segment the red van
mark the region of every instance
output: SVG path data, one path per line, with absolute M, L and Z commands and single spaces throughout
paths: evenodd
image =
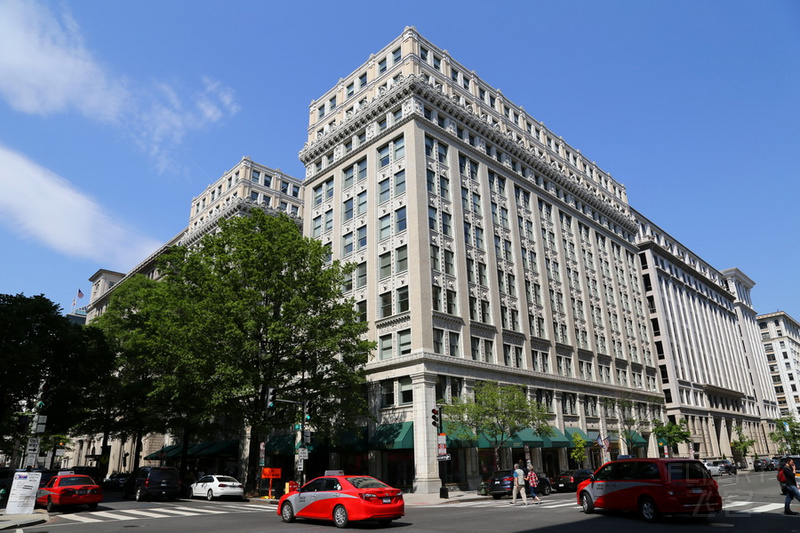
M 722 501 L 717 484 L 701 462 L 693 459 L 628 459 L 609 462 L 600 467 L 591 478 L 582 482 L 577 488 L 577 500 L 586 514 L 598 509 L 637 511 L 645 521 L 651 522 L 666 514 L 685 514 L 704 518 L 722 509 Z

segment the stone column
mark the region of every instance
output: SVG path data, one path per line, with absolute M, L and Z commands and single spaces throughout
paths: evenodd
M 439 462 L 437 458 L 437 430 L 430 422 L 429 412 L 436 407 L 436 375 L 428 372 L 418 372 L 411 375 L 414 402 L 413 415 L 414 427 L 415 491 L 424 494 L 438 494 L 442 484 L 439 474 Z

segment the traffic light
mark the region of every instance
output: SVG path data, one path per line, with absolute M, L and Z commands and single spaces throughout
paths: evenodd
M 305 418 L 307 421 L 312 419 L 316 413 L 316 402 L 313 400 L 307 400 L 305 406 Z
M 268 410 L 274 409 L 276 405 L 277 398 L 276 397 L 277 392 L 276 388 L 269 387 L 267 393 L 266 406 Z
M 36 407 L 39 411 L 44 410 L 47 406 L 49 402 L 49 398 L 50 392 L 51 387 L 49 382 L 45 381 L 41 385 L 37 400 Z
M 307 429 L 303 431 L 303 441 L 306 445 L 311 443 L 312 436 L 312 432 L 311 431 Z
M 431 410 L 432 416 L 432 425 L 437 428 L 439 427 L 440 419 L 440 414 L 438 409 L 435 408 Z

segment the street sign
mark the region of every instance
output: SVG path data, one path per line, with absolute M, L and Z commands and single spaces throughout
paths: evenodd
M 304 470 L 304 465 L 303 460 L 299 460 L 298 462 L 297 469 L 299 472 Z
M 26 453 L 31 454 L 38 454 L 39 450 L 39 439 L 35 437 L 28 438 Z
M 450 454 L 446 454 L 444 455 L 440 455 L 437 457 L 438 461 L 447 461 L 451 460 L 451 456 Z
M 302 460 L 307 460 L 309 456 L 307 448 L 301 447 L 302 448 L 298 448 L 298 458 Z

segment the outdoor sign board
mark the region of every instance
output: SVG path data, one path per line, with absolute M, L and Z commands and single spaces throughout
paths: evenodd
M 9 515 L 16 514 L 33 514 L 37 493 L 41 479 L 42 472 L 16 472 L 14 475 L 11 488 L 7 502 L 5 514 Z

